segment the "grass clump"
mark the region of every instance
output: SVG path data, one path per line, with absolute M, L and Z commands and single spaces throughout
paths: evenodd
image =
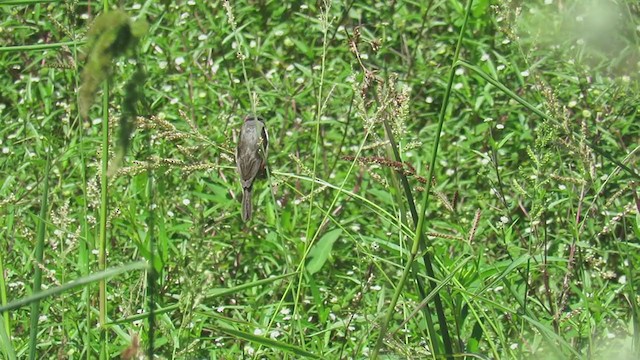
M 600 12 L 606 2 L 556 1 L 513 2 L 476 0 L 463 3 L 430 1 L 281 3 L 277 2 L 119 2 L 120 10 L 107 11 L 110 4 L 25 2 L 0 4 L 0 65 L 8 71 L 0 82 L 0 238 L 0 346 L 4 357 L 135 358 L 439 358 L 635 358 L 639 355 L 640 325 L 638 318 L 638 140 L 638 10 L 634 1 L 619 2 Z M 241 121 L 249 113 L 265 118 L 270 137 L 268 179 L 254 186 L 254 218 L 249 228 L 240 221 L 239 185 L 233 156 Z M 92 119 L 90 109 L 102 83 L 102 119 Z M 82 71 L 80 45 L 87 28 L 87 59 Z M 128 14 L 136 14 L 148 24 L 139 30 Z M 76 128 L 78 120 L 103 125 Z M 600 33 L 585 33 L 594 24 Z

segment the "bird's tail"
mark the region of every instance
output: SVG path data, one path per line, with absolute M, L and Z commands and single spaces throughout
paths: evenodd
M 252 196 L 251 189 L 249 188 L 245 188 L 243 189 L 242 210 L 242 219 L 246 222 L 250 220 L 252 215 Z

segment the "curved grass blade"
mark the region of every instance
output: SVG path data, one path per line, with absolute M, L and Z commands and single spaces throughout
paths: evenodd
M 283 351 L 289 352 L 299 356 L 316 359 L 324 359 L 321 356 L 314 354 L 296 346 L 273 340 L 269 338 L 255 335 L 241 331 L 229 328 L 218 328 L 218 330 L 231 336 L 249 341 L 255 343 L 259 344 L 268 348 L 275 349 L 279 349 Z
M 47 289 L 25 298 L 11 302 L 4 306 L 0 307 L 0 313 L 17 309 L 45 298 L 57 295 L 64 292 L 86 285 L 122 274 L 127 272 L 139 270 L 144 270 L 148 268 L 147 262 L 139 261 L 118 267 L 112 268 L 72 281 L 60 286 Z

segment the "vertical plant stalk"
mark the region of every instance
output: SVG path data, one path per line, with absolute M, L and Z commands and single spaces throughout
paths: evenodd
M 305 247 L 301 262 L 297 269 L 299 273 L 294 300 L 294 309 L 293 313 L 296 317 L 299 306 L 299 301 L 301 300 L 303 279 L 305 275 L 305 260 L 320 230 L 320 224 L 324 223 L 326 216 L 318 225 L 315 235 L 311 234 L 312 214 L 315 191 L 315 180 L 317 176 L 319 153 L 322 143 L 320 140 L 320 121 L 323 109 L 323 103 L 322 98 L 324 90 L 324 81 L 326 69 L 326 57 L 328 50 L 329 21 L 329 14 L 332 3 L 328 0 L 324 0 L 320 17 L 323 36 L 321 59 L 320 75 L 318 87 L 315 118 L 316 122 L 314 146 L 314 154 L 312 172 L 313 179 L 309 196 L 308 202 L 310 206 L 307 216 L 307 222 L 305 234 L 308 240 L 305 243 Z M 298 328 L 300 332 L 300 342 L 304 349 L 304 333 L 300 318 L 298 318 Z M 332 202 L 330 209 L 334 206 Z
M 102 102 L 102 142 L 101 165 L 101 192 L 100 215 L 99 251 L 98 266 L 100 272 L 106 270 L 106 252 L 108 197 L 108 173 L 109 151 L 109 114 L 108 110 L 109 102 L 109 78 L 104 81 L 103 87 Z M 100 359 L 108 359 L 107 347 L 106 330 L 107 299 L 106 292 L 106 278 L 99 281 L 99 318 L 100 340 Z M 103 12 L 109 12 L 109 7 L 108 0 L 102 0 Z
M 414 226 L 416 226 L 419 220 L 419 216 L 416 208 L 415 203 L 407 177 L 403 172 L 397 172 L 400 179 L 403 190 L 407 199 L 409 210 L 411 214 Z M 427 301 L 422 308 L 427 324 L 428 335 L 430 340 L 431 346 L 434 349 L 439 347 L 439 343 L 437 340 L 435 328 L 431 316 L 431 310 Z M 400 153 L 391 128 L 388 122 L 388 118 L 385 118 L 383 122 L 386 134 L 390 144 L 390 147 L 393 153 L 394 159 L 400 163 L 403 163 Z M 425 299 L 427 296 L 424 285 L 421 278 L 419 277 L 418 264 L 414 262 L 413 266 L 413 275 L 421 298 Z M 431 260 L 429 252 L 423 250 L 424 263 L 431 265 Z M 434 281 L 430 281 L 431 291 L 437 286 Z M 427 272 L 427 276 L 435 279 L 432 268 L 431 273 Z M 435 292 L 435 296 L 439 298 L 439 293 Z M 406 224 L 409 228 L 409 224 Z
M 443 102 L 440 110 L 437 130 L 433 146 L 431 159 L 424 193 L 425 193 L 412 247 L 410 255 L 400 280 L 381 324 L 380 333 L 374 348 L 372 358 L 376 359 L 385 337 L 388 330 L 388 325 L 395 311 L 395 307 L 399 299 L 401 293 L 419 249 L 427 247 L 424 241 L 424 230 L 425 226 L 426 210 L 429 204 L 429 197 L 432 185 L 432 180 L 434 176 L 438 149 L 445 116 L 448 105 L 454 78 L 455 78 L 455 69 L 458 65 L 458 60 L 464 34 L 471 10 L 473 0 L 468 0 L 464 21 L 461 27 L 459 35 L 448 75 L 448 80 L 444 95 Z M 454 358 L 452 345 L 449 337 L 446 317 L 439 297 L 434 297 L 434 301 L 442 333 L 442 337 L 445 349 L 446 357 L 451 360 Z M 433 269 L 431 262 L 424 262 L 428 272 L 432 277 Z M 432 279 L 430 283 L 435 283 Z
M 108 175 L 109 149 L 109 129 L 108 106 L 109 100 L 108 96 L 109 92 L 109 82 L 108 80 L 103 84 L 102 111 L 102 142 L 101 165 L 101 175 L 100 179 L 101 183 L 100 222 L 98 269 L 103 272 L 106 268 L 106 252 L 108 197 Z M 105 327 L 106 321 L 107 304 L 106 293 L 106 280 L 102 279 L 99 283 L 99 321 L 101 349 L 101 357 L 106 356 L 106 331 Z
M 108 79 L 103 83 L 102 106 L 102 142 L 101 165 L 101 194 L 100 217 L 99 250 L 98 267 L 100 272 L 106 270 L 106 251 L 108 196 L 108 173 L 109 151 L 109 115 L 108 111 L 109 97 L 109 81 Z M 106 291 L 106 279 L 102 279 L 99 283 L 99 317 L 100 339 L 100 359 L 107 359 L 106 329 L 105 327 L 106 321 L 107 304 Z M 103 0 L 103 12 L 109 11 L 109 7 L 108 0 Z
M 13 360 L 17 359 L 15 352 L 11 344 L 10 339 L 8 335 L 8 331 L 5 331 L 4 325 L 0 325 L 0 354 L 5 354 L 7 360 Z M 7 312 L 4 313 L 7 314 Z
M 314 148 L 314 157 L 312 173 L 315 178 L 317 175 L 317 168 L 320 149 L 324 144 L 320 141 L 320 124 L 323 108 L 323 103 L 322 99 L 324 88 L 324 82 L 326 67 L 326 57 L 328 44 L 329 22 L 329 13 L 331 5 L 330 1 L 324 0 L 323 3 L 324 8 L 321 14 L 321 23 L 323 34 L 323 43 L 321 57 L 320 77 L 319 80 L 316 107 L 316 113 L 315 120 L 316 122 Z M 310 206 L 307 218 L 307 225 L 305 233 L 308 239 L 312 239 L 311 235 L 311 220 L 312 206 Z M 309 200 L 309 204 L 313 204 L 315 192 L 315 182 L 312 182 Z
M 147 184 L 147 191 L 148 213 L 147 224 L 149 236 L 150 265 L 147 271 L 147 283 L 149 316 L 148 321 L 148 342 L 147 359 L 154 359 L 155 325 L 156 327 L 155 310 L 156 294 L 157 288 L 156 284 L 158 276 L 155 265 L 156 253 L 155 218 L 156 190 L 154 178 L 154 171 L 150 167 L 147 172 L 148 179 Z M 147 149 L 152 149 L 151 135 L 147 135 Z
M 3 251 L 0 251 L 0 306 L 6 305 L 8 300 L 7 299 L 7 285 L 5 281 L 4 274 L 5 274 L 4 269 Z M 13 230 L 14 206 L 9 204 L 8 209 L 9 216 L 7 215 L 5 224 L 6 228 L 6 239 L 9 239 Z M 9 312 L 2 313 L 2 324 L 0 324 L 5 330 L 7 334 L 10 333 L 10 329 Z M 4 245 L 0 243 L 0 247 Z
M 43 188 L 37 233 L 35 255 L 34 265 L 35 269 L 34 276 L 34 281 L 32 294 L 36 294 L 41 291 L 42 273 L 44 242 L 46 230 L 48 202 L 49 182 L 49 175 L 51 163 L 51 157 L 49 152 L 47 152 L 46 167 L 45 167 Z M 31 303 L 30 325 L 29 358 L 31 360 L 36 359 L 36 350 L 38 342 L 37 336 L 38 330 L 38 322 L 40 314 L 39 300 Z

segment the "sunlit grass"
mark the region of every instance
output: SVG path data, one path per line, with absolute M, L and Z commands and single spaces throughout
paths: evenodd
M 597 19 L 578 2 L 528 2 L 519 10 L 510 2 L 468 2 L 312 3 L 220 2 L 121 3 L 123 12 L 150 25 L 133 54 L 108 60 L 113 69 L 93 93 L 96 104 L 79 109 L 78 93 L 86 63 L 85 35 L 96 15 L 111 7 L 109 3 L 14 1 L 0 4 L 0 64 L 7 74 L 0 78 L 0 288 L 0 357 L 132 358 L 143 354 L 171 358 L 360 358 L 379 357 L 434 358 L 529 358 L 636 357 L 640 340 L 637 291 L 638 185 L 638 126 L 637 9 L 633 2 L 622 2 L 611 15 L 619 32 L 609 37 L 621 56 L 603 56 L 600 37 L 575 38 L 580 21 L 593 25 Z M 269 176 L 256 182 L 254 221 L 247 228 L 240 219 L 239 188 L 233 157 L 239 124 L 249 112 L 265 117 L 270 134 Z M 118 152 L 120 114 L 134 110 L 137 114 L 128 152 Z M 121 106 L 132 88 L 125 84 L 143 69 L 145 78 L 136 108 Z M 577 23 L 563 37 L 542 36 L 561 29 L 559 18 Z M 536 32 L 536 20 L 549 19 L 547 32 Z

